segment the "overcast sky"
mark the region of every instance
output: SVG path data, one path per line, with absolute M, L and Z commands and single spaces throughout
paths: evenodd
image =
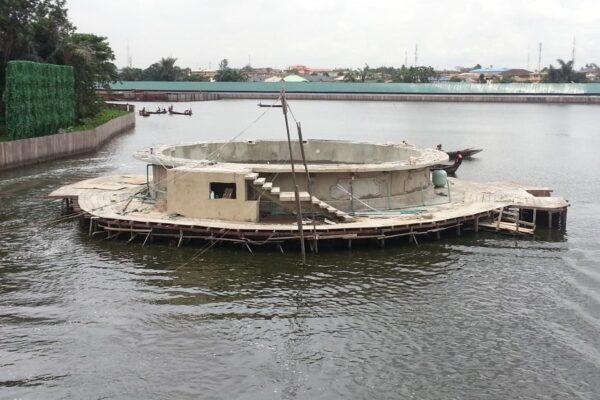
M 293 64 L 302 64 L 314 67 L 362 67 L 366 62 L 372 67 L 384 65 L 401 66 L 407 53 L 408 64 L 414 64 L 414 49 L 418 43 L 418 64 L 444 68 L 481 64 L 485 66 L 528 68 L 537 69 L 538 43 L 543 42 L 542 65 L 547 65 L 559 58 L 570 59 L 574 37 L 576 37 L 576 66 L 591 62 L 600 63 L 600 0 L 486 0 L 475 1 L 417 0 L 305 0 L 301 1 L 267 0 L 68 0 L 69 16 L 80 32 L 89 32 L 107 37 L 116 55 L 116 64 L 120 67 L 127 65 L 127 43 L 134 67 L 144 68 L 162 57 L 174 56 L 181 67 L 216 68 L 221 59 L 228 58 L 232 67 L 242 67 L 250 62 L 253 67 L 270 66 L 284 68 Z

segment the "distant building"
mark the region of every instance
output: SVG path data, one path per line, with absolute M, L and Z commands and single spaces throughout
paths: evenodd
M 287 68 L 287 71 L 296 71 L 294 72 L 300 75 L 323 75 L 328 74 L 334 71 L 333 69 L 319 68 L 314 68 L 308 67 L 304 65 L 296 64 L 297 65 L 292 65 Z
M 209 69 L 199 69 L 197 70 L 191 70 L 190 75 L 193 76 L 200 76 L 209 80 L 213 80 L 216 75 L 218 71 L 217 70 Z
M 282 81 L 287 82 L 308 82 L 308 80 L 307 79 L 297 75 L 293 74 L 291 75 L 285 76 L 282 80 Z

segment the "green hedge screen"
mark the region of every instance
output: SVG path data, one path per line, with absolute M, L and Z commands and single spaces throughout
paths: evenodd
M 75 119 L 75 98 L 73 69 L 69 66 L 37 63 L 26 61 L 12 61 L 7 64 L 6 75 L 6 86 L 3 99 L 6 107 L 6 124 L 7 130 L 12 139 L 18 139 L 55 134 L 59 129 L 71 126 Z

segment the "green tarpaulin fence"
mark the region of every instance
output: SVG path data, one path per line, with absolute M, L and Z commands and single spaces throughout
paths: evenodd
M 6 69 L 6 86 L 3 98 L 5 105 L 7 131 L 13 139 L 20 139 L 57 133 L 59 129 L 71 126 L 75 119 L 75 104 L 74 77 L 72 67 L 37 63 L 26 61 L 10 61 Z

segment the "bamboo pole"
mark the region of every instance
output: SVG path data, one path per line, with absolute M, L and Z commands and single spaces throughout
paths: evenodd
M 293 153 L 287 113 L 287 104 L 285 96 L 285 91 L 282 87 L 281 91 L 281 95 L 282 109 L 284 117 L 286 129 L 288 145 L 292 175 L 293 184 L 294 186 L 296 203 L 297 213 L 297 223 L 300 236 L 300 240 L 302 259 L 302 263 L 306 265 L 306 256 L 302 218 L 302 212 L 301 208 L 299 192 L 299 188 L 297 182 L 295 173 L 295 169 L 293 157 Z

